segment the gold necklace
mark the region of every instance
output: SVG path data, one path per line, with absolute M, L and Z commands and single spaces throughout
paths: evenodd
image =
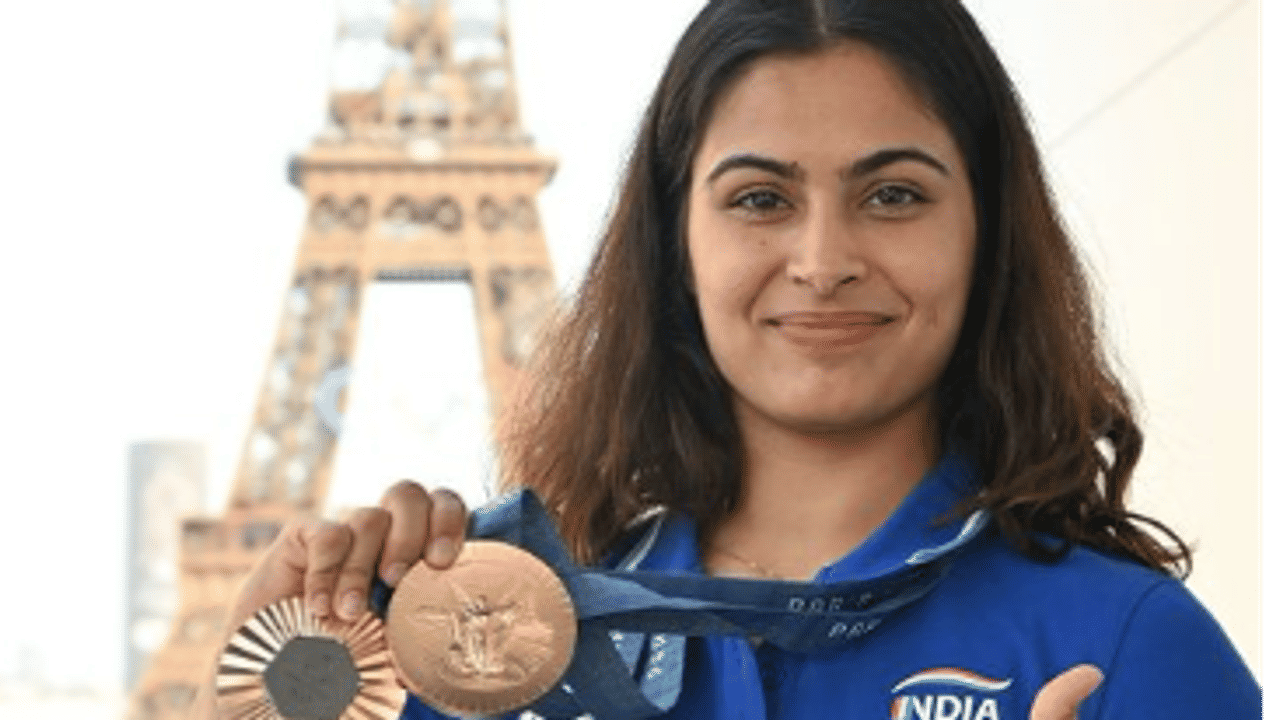
M 779 580 L 785 579 L 784 577 L 768 570 L 756 562 L 728 549 L 721 545 L 713 545 L 711 549 L 713 553 L 717 553 L 730 558 L 745 566 L 758 576 L 765 578 Z

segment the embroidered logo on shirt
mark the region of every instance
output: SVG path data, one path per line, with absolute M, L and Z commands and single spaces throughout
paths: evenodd
M 1004 691 L 1012 684 L 1012 679 L 996 680 L 962 668 L 938 667 L 919 671 L 900 681 L 891 691 L 895 696 L 890 707 L 892 720 L 1001 720 L 996 698 L 989 696 Z

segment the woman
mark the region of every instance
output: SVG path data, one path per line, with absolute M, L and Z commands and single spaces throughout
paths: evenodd
M 613 217 L 576 301 L 548 341 L 503 448 L 507 481 L 537 490 L 578 561 L 669 572 L 828 582 L 881 576 L 901 568 L 976 511 L 993 522 L 953 555 L 948 572 L 931 591 L 838 648 L 801 653 L 745 638 L 714 636 L 688 643 L 675 718 L 780 717 L 1009 718 L 1258 717 L 1259 688 L 1219 628 L 1173 576 L 1189 568 L 1186 545 L 1160 525 L 1126 510 L 1123 498 L 1143 442 L 1126 394 L 1104 362 L 1084 275 L 1049 197 L 1033 142 L 1009 78 L 961 3 L 951 0 L 712 0 L 680 40 L 646 115 Z M 453 562 L 463 534 L 465 510 L 454 495 L 402 483 L 344 525 L 302 524 L 283 534 L 240 598 L 236 621 L 267 602 L 304 592 L 316 613 L 355 617 L 375 572 L 393 586 L 419 556 L 440 568 Z M 411 702 L 405 717 L 436 717 Z

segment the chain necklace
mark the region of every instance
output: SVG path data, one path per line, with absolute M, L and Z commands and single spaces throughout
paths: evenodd
M 726 547 L 717 544 L 712 546 L 711 552 L 715 554 L 719 554 L 732 559 L 745 566 L 755 574 L 763 578 L 778 580 L 786 580 L 783 576 L 768 570 L 754 561 L 726 548 Z

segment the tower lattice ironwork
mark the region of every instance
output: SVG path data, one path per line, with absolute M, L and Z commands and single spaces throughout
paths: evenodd
M 206 680 L 223 634 L 226 610 L 247 570 L 291 516 L 321 512 L 330 480 L 366 286 L 378 280 L 462 281 L 471 283 L 485 380 L 496 417 L 530 350 L 533 332 L 552 302 L 555 284 L 534 198 L 555 172 L 555 160 L 536 151 L 519 118 L 505 6 L 498 0 L 452 4 L 447 0 L 398 0 L 388 19 L 342 23 L 339 39 L 385 40 L 389 64 L 375 87 L 333 90 L 330 99 L 331 123 L 289 167 L 290 180 L 305 193 L 309 210 L 280 322 L 225 513 L 219 518 L 187 518 L 182 525 L 179 565 L 180 601 L 167 638 L 133 688 L 128 712 L 131 720 L 184 717 L 198 685 Z

